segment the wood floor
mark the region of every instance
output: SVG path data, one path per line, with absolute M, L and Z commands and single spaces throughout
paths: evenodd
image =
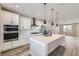
M 48 55 L 49 56 L 79 56 L 79 37 L 66 36 L 65 39 L 65 47 L 61 46 L 57 47 L 53 52 Z M 12 56 L 16 55 L 14 56 L 31 56 L 30 52 L 30 48 L 29 47 L 24 49 L 23 49 L 24 50 L 18 53 L 14 53 L 16 52 L 14 50 L 12 54 L 7 52 L 11 52 L 12 51 L 8 51 L 1 54 L 4 56 L 10 56 L 8 55 Z M 19 47 L 18 52 L 20 49 Z M 26 45 L 25 47 L 27 47 Z M 22 47 L 20 48 L 22 49 Z
M 66 50 L 64 54 L 64 56 L 79 56 L 79 37 L 77 37 L 67 36 L 65 40 L 66 44 L 65 43 Z

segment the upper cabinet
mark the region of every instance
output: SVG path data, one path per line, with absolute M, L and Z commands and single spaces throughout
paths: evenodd
M 3 23 L 7 25 L 19 25 L 19 14 L 9 12 L 5 11 L 2 11 L 3 15 Z
M 27 17 L 20 16 L 20 28 L 18 29 L 31 29 L 31 18 L 27 18 Z

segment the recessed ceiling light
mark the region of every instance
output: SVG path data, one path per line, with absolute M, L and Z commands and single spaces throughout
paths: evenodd
M 61 3 L 59 4 L 62 6 L 65 4 Z
M 15 6 L 18 8 L 21 6 L 17 5 Z
M 38 16 L 40 16 L 40 13 L 37 13 Z

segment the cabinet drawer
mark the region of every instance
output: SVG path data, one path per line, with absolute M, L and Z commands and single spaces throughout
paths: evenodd
M 2 51 L 6 51 L 7 50 L 12 49 L 12 45 L 11 42 L 6 42 L 8 43 L 4 43 L 2 47 Z
M 15 40 L 17 41 L 12 41 L 13 45 L 13 48 L 19 47 L 20 42 L 18 41 L 20 40 Z

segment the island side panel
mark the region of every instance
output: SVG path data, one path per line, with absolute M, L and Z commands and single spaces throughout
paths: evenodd
M 58 41 L 59 40 L 54 40 L 56 41 L 52 41 L 48 43 L 48 54 L 49 54 L 53 51 L 59 46 Z
M 65 41 L 66 43 L 65 38 L 65 36 L 64 36 L 60 38 L 59 41 L 59 45 L 64 46 L 65 46 Z
M 48 49 L 47 44 L 44 43 L 34 39 L 30 39 L 30 47 L 31 55 L 34 56 L 47 56 L 47 47 Z

